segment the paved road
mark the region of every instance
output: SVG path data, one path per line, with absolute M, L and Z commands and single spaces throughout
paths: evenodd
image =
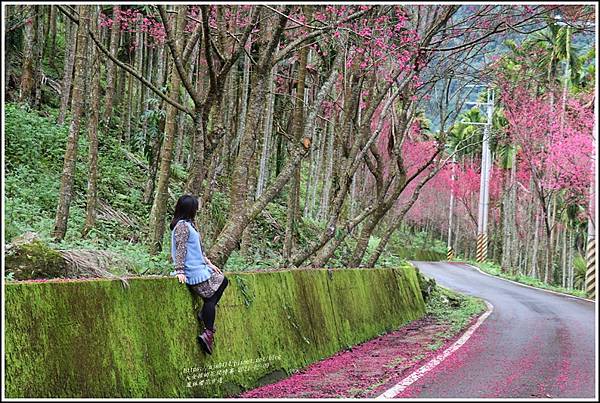
M 435 278 L 439 284 L 466 294 L 484 298 L 494 306 L 493 312 L 465 345 L 446 360 L 406 390 L 399 397 L 480 398 L 493 397 L 520 398 L 543 397 L 568 397 L 591 398 L 595 397 L 595 303 L 525 287 L 482 274 L 473 268 L 459 263 L 429 262 L 413 262 L 426 276 Z

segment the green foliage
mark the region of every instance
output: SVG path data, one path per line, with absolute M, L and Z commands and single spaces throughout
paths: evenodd
M 88 144 L 84 121 L 78 145 L 78 156 L 74 181 L 74 196 L 70 210 L 67 235 L 60 244 L 54 244 L 51 238 L 54 223 L 68 129 L 66 125 L 55 125 L 58 110 L 46 107 L 40 114 L 9 102 L 6 107 L 7 170 L 6 177 L 6 237 L 8 241 L 26 231 L 34 231 L 54 248 L 68 248 L 110 250 L 121 254 L 133 263 L 135 273 L 164 274 L 172 270 L 169 253 L 170 233 L 167 229 L 163 242 L 163 253 L 152 257 L 141 242 L 144 238 L 151 206 L 143 204 L 143 195 L 147 179 L 147 163 L 151 151 L 146 147 L 144 156 L 127 150 L 120 142 L 117 130 L 99 131 L 99 168 L 98 195 L 103 205 L 107 203 L 111 208 L 128 219 L 129 224 L 102 213 L 85 240 L 80 236 L 85 220 L 85 196 L 87 184 Z M 225 266 L 228 271 L 267 270 L 283 266 L 282 254 L 287 212 L 287 196 L 282 194 L 266 207 L 248 228 L 250 239 L 248 252 L 244 255 L 235 250 Z M 404 236 L 399 230 L 392 238 L 378 262 L 377 267 L 400 267 L 407 259 L 426 260 L 440 260 L 445 254 L 445 245 L 430 240 L 422 233 Z M 211 189 L 212 193 L 208 204 L 200 208 L 198 221 L 203 229 L 203 247 L 208 249 L 226 222 L 229 203 L 227 178 L 223 178 L 215 188 Z M 303 217 L 295 226 L 296 248 L 305 248 L 321 233 L 325 222 Z M 167 215 L 171 214 L 177 195 L 182 193 L 187 174 L 185 166 L 175 163 L 171 167 L 170 197 Z M 346 238 L 329 263 L 329 267 L 343 267 L 346 259 L 357 244 L 351 236 Z M 153 109 L 145 112 L 149 136 L 160 135 L 159 123 L 165 112 Z M 370 239 L 365 259 L 373 252 L 379 241 L 376 235 Z M 302 173 L 306 181 L 308 173 L 306 166 Z M 306 186 L 301 186 L 302 196 Z
M 7 144 L 6 151 L 6 174 L 7 186 L 6 199 L 11 208 L 6 210 L 8 214 L 22 214 L 11 221 L 17 223 L 30 223 L 39 219 L 36 215 L 40 214 L 49 219 L 53 218 L 57 202 L 68 128 L 54 124 L 54 116 L 48 118 L 26 111 L 14 104 L 7 104 L 6 109 L 5 131 Z M 123 209 L 130 214 L 146 216 L 146 208 L 140 201 L 142 190 L 138 184 L 143 182 L 143 174 L 138 167 L 124 156 L 124 151 L 115 139 L 107 136 L 101 136 L 99 154 L 99 197 L 110 201 L 114 208 Z M 78 154 L 74 183 L 75 197 L 71 220 L 77 221 L 78 207 L 84 207 L 83 197 L 87 183 L 87 140 L 85 135 L 79 135 Z
M 202 222 L 210 223 L 209 226 L 210 238 L 216 238 L 219 232 L 225 225 L 227 217 L 227 212 L 229 208 L 229 199 L 225 193 L 218 190 L 212 191 L 210 202 L 207 206 L 201 206 L 199 212 L 203 217 Z M 207 247 L 209 246 L 208 239 L 206 239 L 205 243 Z
M 66 126 L 57 126 L 47 119 L 25 110 L 14 104 L 6 104 L 5 109 L 5 134 L 6 138 L 5 159 L 5 195 L 6 239 L 9 240 L 25 231 L 32 231 L 48 235 L 51 231 L 58 196 L 60 169 L 66 143 L 67 131 Z
M 68 131 L 68 126 L 58 126 L 49 119 L 40 116 L 18 105 L 9 103 L 5 105 L 5 123 L 6 146 L 5 153 L 5 168 L 8 174 L 19 167 L 29 167 L 32 171 L 44 169 L 58 171 L 58 163 L 63 159 Z
M 577 254 L 573 259 L 574 277 L 574 286 L 579 289 L 583 290 L 584 288 L 587 269 L 587 263 L 585 259 L 581 254 Z M 581 291 L 581 296 L 585 296 L 585 292 Z
M 388 244 L 387 252 L 390 256 L 399 257 L 409 260 L 416 260 L 435 261 L 445 259 L 446 253 L 446 246 L 444 242 L 433 238 L 423 231 L 413 233 L 401 228 L 392 235 Z
M 68 128 L 65 124 L 61 126 L 55 124 L 56 110 L 48 109 L 50 116 L 41 116 L 9 102 L 5 108 L 6 160 L 5 193 L 6 241 L 10 240 L 27 231 L 35 232 L 52 247 L 66 249 L 73 248 L 110 250 L 123 254 L 135 263 L 135 271 L 139 273 L 156 274 L 168 273 L 171 264 L 168 248 L 161 254 L 152 257 L 140 241 L 147 224 L 150 208 L 142 200 L 146 177 L 145 170 L 129 158 L 126 151 L 115 137 L 108 133 L 99 133 L 99 166 L 98 197 L 135 224 L 130 226 L 117 219 L 100 217 L 86 240 L 80 236 L 85 220 L 85 192 L 87 184 L 87 158 L 88 146 L 86 134 L 83 130 L 79 138 L 77 163 L 74 181 L 74 198 L 71 205 L 67 233 L 64 241 L 59 244 L 53 244 L 51 237 L 53 229 Z M 173 181 L 174 194 L 182 187 L 180 183 Z M 145 161 L 142 156 L 136 155 L 136 160 Z M 180 168 L 177 175 L 182 176 Z
M 479 268 L 486 273 L 503 278 L 524 284 L 535 287 L 554 291 L 576 296 L 580 297 L 584 297 L 586 296 L 584 292 L 578 289 L 570 289 L 548 284 L 538 279 L 523 274 L 517 273 L 513 274 L 508 272 L 503 271 L 500 265 L 489 261 L 481 263 L 469 260 L 462 260 Z M 578 269 L 576 263 L 575 267 L 576 273 L 575 282 L 575 286 L 578 287 L 577 278 Z M 585 276 L 585 260 L 583 263 L 583 279 Z

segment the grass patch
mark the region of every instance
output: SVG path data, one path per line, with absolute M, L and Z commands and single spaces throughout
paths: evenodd
M 385 381 L 381 380 L 381 381 L 375 383 L 366 388 L 365 388 L 363 392 L 366 393 L 370 392 L 379 387 L 385 384 Z
M 484 272 L 488 274 L 538 288 L 559 292 L 579 297 L 587 298 L 585 292 L 577 289 L 570 289 L 559 286 L 548 284 L 536 278 L 521 274 L 513 274 L 509 272 L 502 271 L 501 265 L 491 262 L 487 262 L 479 263 L 475 261 L 457 259 L 457 261 L 467 263 L 479 268 Z
M 471 321 L 473 317 L 479 314 L 485 310 L 486 306 L 483 300 L 475 297 L 460 294 L 436 284 L 426 304 L 427 314 L 433 316 L 439 323 L 449 324 L 449 330 L 439 335 L 445 340 L 453 336 L 467 325 Z
M 443 344 L 443 340 L 439 340 L 427 346 L 428 349 L 432 351 L 434 351 L 440 348 Z
M 398 357 L 394 359 L 389 363 L 387 364 L 384 366 L 388 368 L 393 368 L 402 363 L 406 359 L 403 357 Z

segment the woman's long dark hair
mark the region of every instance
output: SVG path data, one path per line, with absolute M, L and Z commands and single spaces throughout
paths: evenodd
M 170 228 L 172 231 L 179 220 L 190 220 L 193 222 L 195 216 L 198 209 L 198 202 L 197 198 L 191 195 L 182 195 L 178 200 L 176 204 L 173 218 L 170 225 Z

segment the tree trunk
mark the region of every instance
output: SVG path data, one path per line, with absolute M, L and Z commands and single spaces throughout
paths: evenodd
M 140 142 L 142 151 L 147 150 L 148 146 L 148 112 L 151 108 L 148 101 L 148 90 L 147 86 L 142 86 L 142 106 L 141 129 L 142 139 L 141 144 Z M 146 62 L 146 79 L 150 82 L 152 82 L 154 63 L 155 53 L 154 49 L 148 49 L 147 57 Z
M 535 210 L 535 227 L 534 231 L 533 250 L 531 262 L 531 277 L 537 278 L 538 274 L 538 258 L 537 256 L 539 244 L 539 234 L 540 218 L 539 213 Z
M 358 267 L 360 266 L 368 245 L 369 240 L 374 230 L 381 220 L 385 214 L 387 210 L 377 209 L 375 211 L 363 225 L 359 236 L 357 240 L 357 244 L 354 250 L 352 255 L 348 261 L 348 267 Z
M 37 24 L 38 15 L 38 8 L 41 6 L 26 5 L 24 8 L 24 15 L 30 15 L 24 26 L 23 47 L 22 72 L 20 80 L 19 101 L 24 102 L 31 103 L 32 99 L 32 93 L 34 85 L 34 58 L 35 32 Z
M 273 117 L 275 98 L 274 86 L 275 74 L 275 70 L 273 67 L 270 74 L 268 90 L 267 114 L 264 120 L 262 148 L 261 156 L 260 160 L 259 173 L 256 191 L 256 198 L 260 197 L 266 186 L 269 174 L 269 166 L 268 162 L 272 151 L 272 137 Z
M 113 96 L 112 114 L 109 118 L 109 120 L 112 120 L 112 115 L 115 115 L 116 111 L 120 106 L 123 98 L 124 98 L 126 90 L 126 85 L 127 79 L 129 74 L 123 69 L 117 69 L 115 84 L 116 88 L 116 91 Z M 121 118 L 120 125 L 124 124 L 123 123 L 123 114 L 121 110 Z
M 177 126 L 178 128 L 176 132 L 176 140 L 174 160 L 177 164 L 182 164 L 183 160 L 183 151 L 185 138 L 183 133 L 186 133 L 186 126 L 185 122 L 186 118 L 185 114 L 181 113 L 178 113 L 177 120 Z
M 186 192 L 197 196 L 201 196 L 205 174 L 205 169 L 204 171 L 206 155 L 205 150 L 206 146 L 205 142 L 207 126 L 204 117 L 204 106 L 202 105 L 196 108 L 194 115 L 194 136 L 192 142 L 192 153 L 193 153 L 191 165 L 189 169 L 190 173 L 186 185 Z
M 561 269 L 561 283 L 563 288 L 566 288 L 568 283 L 567 278 L 567 253 L 568 255 L 567 248 L 568 228 L 565 227 L 562 232 L 562 250 L 561 254 L 562 260 Z
M 249 165 L 248 182 L 247 205 L 252 205 L 255 199 L 257 175 L 256 165 L 257 161 L 257 148 L 258 138 L 255 139 L 254 151 L 251 158 Z M 243 232 L 240 244 L 240 254 L 243 256 L 248 256 L 249 251 L 252 237 L 253 220 L 250 220 Z
M 145 86 L 141 81 L 136 79 L 135 82 L 133 94 L 133 113 L 132 115 L 133 125 L 131 134 L 133 135 L 138 132 L 139 122 L 143 109 L 143 102 L 142 91 Z M 141 29 L 136 32 L 135 39 L 136 43 L 134 57 L 135 63 L 135 67 L 143 77 L 144 75 L 144 53 L 148 47 L 144 45 L 144 34 Z M 142 16 L 138 14 L 138 24 L 142 24 Z
M 150 215 L 149 242 L 149 249 L 151 254 L 158 254 L 162 249 L 162 243 L 165 227 L 165 223 L 168 198 L 168 189 L 170 178 L 170 171 L 173 155 L 175 121 L 178 110 L 173 106 L 169 104 L 166 107 L 166 118 L 163 143 L 161 151 L 161 156 L 160 169 L 156 189 L 156 193 Z M 175 47 L 181 52 L 182 46 L 182 37 L 185 21 L 185 10 L 184 6 L 177 6 L 177 15 Z M 170 73 L 171 79 L 169 87 L 169 98 L 175 101 L 179 100 L 180 79 L 173 62 Z
M 233 155 L 237 155 L 238 151 L 237 149 L 244 134 L 245 130 L 247 113 L 248 101 L 248 96 L 250 84 L 250 60 L 249 56 L 245 52 L 244 57 L 244 61 L 242 85 L 242 94 L 239 105 L 240 109 L 238 115 L 239 121 L 237 127 L 236 135 L 233 142 L 230 154 Z
M 517 160 L 515 155 L 511 168 L 511 182 L 508 215 L 509 213 L 509 233 L 508 252 L 510 257 L 509 260 L 509 265 L 514 269 L 517 263 L 516 261 L 515 252 L 519 249 L 517 243 L 518 243 L 517 216 L 517 179 L 516 175 L 517 171 Z
M 89 147 L 89 167 L 87 193 L 86 218 L 82 233 L 82 237 L 86 238 L 90 230 L 94 227 L 96 220 L 97 190 L 98 166 L 98 132 L 100 85 L 100 66 L 99 53 L 95 46 L 91 46 L 91 51 L 90 53 L 92 66 L 90 74 L 92 75 L 90 102 L 88 125 Z M 92 22 L 98 15 L 98 8 L 92 15 Z M 97 26 L 95 23 L 92 28 L 97 34 Z
M 89 5 L 78 6 L 79 18 L 79 25 L 77 31 L 77 50 L 75 58 L 75 76 L 73 82 L 72 120 L 69 130 L 59 193 L 59 197 L 53 236 L 57 242 L 63 240 L 66 234 L 70 206 L 73 195 L 73 187 L 75 167 L 77 156 L 77 146 L 79 134 L 80 122 L 80 118 L 82 113 L 84 77 L 85 77 L 87 61 L 85 59 L 87 47 L 87 31 L 89 24 Z
M 36 30 L 34 42 L 35 42 L 33 57 L 34 62 L 33 71 L 33 107 L 39 110 L 41 106 L 42 90 L 42 61 L 44 53 L 44 46 L 46 38 L 44 34 L 44 19 L 42 10 L 50 6 L 42 6 L 37 6 Z
M 510 268 L 510 229 L 510 216 L 511 212 L 510 207 L 510 188 L 512 184 L 508 177 L 504 169 L 503 187 L 501 208 L 502 226 L 502 240 L 501 271 L 508 271 Z
M 248 103 L 249 107 L 245 120 L 243 122 L 244 130 L 240 141 L 239 150 L 234 166 L 231 183 L 230 198 L 230 212 L 239 211 L 244 210 L 247 197 L 249 172 L 251 159 L 254 152 L 255 137 L 259 129 L 258 121 L 263 108 L 266 92 L 266 78 L 264 72 L 256 72 L 255 83 L 252 89 Z
M 107 58 L 106 63 L 106 87 L 105 104 L 104 117 L 103 119 L 107 126 L 110 122 L 113 112 L 113 98 L 115 89 L 116 75 L 116 64 L 109 58 Z M 119 15 L 120 9 L 120 5 L 113 5 L 112 9 L 113 15 L 113 22 L 111 29 L 109 51 L 115 57 L 117 57 L 119 41 L 119 29 L 120 25 L 116 20 L 116 16 Z
M 218 266 L 223 265 L 237 245 L 243 231 L 250 221 L 280 192 L 283 187 L 289 180 L 298 165 L 308 149 L 305 145 L 305 148 L 301 151 L 297 149 L 293 151 L 286 165 L 258 199 L 254 203 L 253 205 L 241 210 L 230 209 L 230 216 L 225 226 L 217 238 L 214 245 L 210 249 L 208 254 L 211 260 Z M 308 115 L 304 132 L 309 144 L 313 134 L 318 109 L 326 96 L 330 91 L 337 76 L 342 61 L 341 53 L 336 58 L 332 69 L 328 78 L 320 89 Z M 236 165 L 235 170 L 239 170 L 239 165 Z M 238 156 L 238 164 L 240 156 Z
M 333 167 L 334 159 L 334 142 L 335 132 L 334 134 L 336 120 L 334 115 L 332 122 L 328 125 L 327 132 L 327 152 L 326 156 L 327 160 L 327 165 L 326 174 L 324 178 L 323 188 L 320 201 L 320 206 L 318 214 L 318 218 L 321 220 L 328 216 L 329 212 L 329 206 L 330 194 L 332 186 L 332 177 L 334 169 Z
M 300 166 L 298 166 L 295 171 L 290 184 L 290 189 L 288 196 L 286 226 L 284 243 L 283 256 L 286 266 L 288 265 L 293 245 L 293 240 L 295 236 L 299 209 L 300 183 Z M 306 76 L 306 70 L 309 48 L 305 46 L 298 53 L 298 65 L 297 88 L 294 108 L 292 130 L 292 135 L 295 141 L 300 141 L 303 133 L 304 96 L 305 92 Z
M 162 143 L 160 133 L 164 133 L 164 119 L 160 119 L 159 127 L 155 134 L 153 134 L 150 140 L 149 167 L 148 175 L 143 198 L 144 204 L 152 204 L 156 179 L 156 175 L 160 159 L 160 151 Z M 165 58 L 164 45 L 160 45 L 157 52 L 157 63 L 155 84 L 160 88 L 164 86 L 165 76 L 164 71 L 169 69 L 164 67 L 166 63 Z M 151 108 L 159 111 L 164 103 L 163 102 L 158 105 Z
M 56 31 L 57 21 L 56 6 L 50 4 L 49 25 L 49 64 L 53 66 L 55 65 L 56 41 Z
M 127 79 L 128 80 L 127 91 L 127 104 L 124 109 L 125 115 L 123 122 L 124 128 L 122 140 L 123 145 L 127 148 L 129 148 L 131 141 L 132 120 L 133 102 L 134 101 L 133 94 L 133 76 L 129 73 Z
M 240 115 L 235 112 L 238 98 L 236 90 L 235 90 L 239 81 L 236 64 L 230 71 L 226 79 L 224 99 L 227 104 L 225 122 L 228 122 L 223 145 L 221 149 L 221 159 L 225 164 L 225 168 L 228 174 L 230 173 L 229 169 L 233 166 L 232 161 L 233 152 L 231 147 L 237 134 L 237 127 Z
M 573 257 L 573 251 L 574 247 L 573 242 L 573 235 L 575 231 L 569 231 L 568 257 L 568 269 L 569 273 L 568 286 L 569 289 L 573 289 L 574 283 L 574 278 Z
M 316 202 L 318 186 L 324 179 L 322 173 L 322 168 L 323 164 L 326 140 L 326 130 L 321 127 L 318 133 L 316 151 L 310 155 L 315 154 L 314 160 L 312 158 L 311 165 L 312 169 L 310 174 L 311 184 L 307 191 L 307 199 L 304 214 L 307 217 L 315 218 L 316 216 L 315 206 Z
M 557 203 L 555 193 L 551 200 L 552 207 L 548 209 L 547 219 L 545 229 L 546 227 L 546 269 L 545 271 L 544 282 L 549 285 L 553 278 L 554 272 L 554 250 L 555 227 L 556 205 Z

